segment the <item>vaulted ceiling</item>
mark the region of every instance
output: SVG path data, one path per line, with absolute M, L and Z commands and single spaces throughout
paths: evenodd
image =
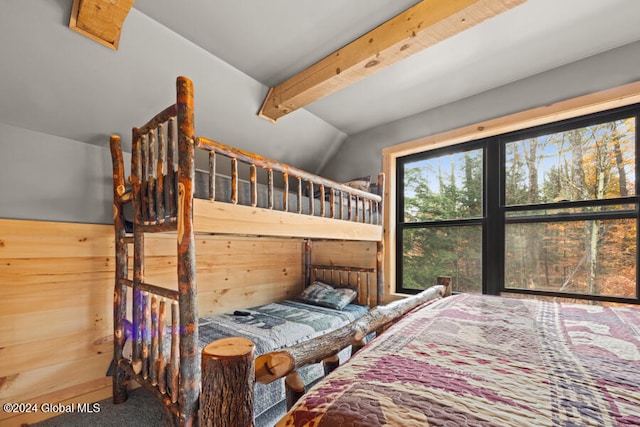
M 0 18 L 0 34 L 5 42 L 0 45 L 0 94 L 0 122 L 82 142 L 105 145 L 111 132 L 128 135 L 132 126 L 140 125 L 150 116 L 173 101 L 173 81 L 178 74 L 194 78 L 196 96 L 196 129 L 200 134 L 311 170 L 317 170 L 337 146 L 352 135 L 623 45 L 640 40 L 637 19 L 640 14 L 640 0 L 529 0 L 460 32 L 454 30 L 449 37 L 361 79 L 357 79 L 272 123 L 257 116 L 270 87 L 275 87 L 397 15 L 419 3 L 448 3 L 436 0 L 239 0 L 136 0 L 123 25 L 118 50 L 111 50 L 68 29 L 73 0 L 5 0 Z M 450 4 L 477 3 L 471 0 L 450 0 Z
M 497 16 L 457 34 L 363 80 L 307 106 L 307 110 L 340 129 L 350 134 L 499 86 L 640 39 L 636 16 L 640 16 L 640 2 L 632 0 L 530 0 Z M 292 0 L 227 2 L 204 0 L 190 1 L 188 7 L 172 0 L 137 0 L 134 7 L 267 86 L 276 86 L 360 36 L 418 3 L 431 3 L 412 0 L 332 0 L 320 2 L 311 0 Z M 449 0 L 432 3 L 463 3 Z

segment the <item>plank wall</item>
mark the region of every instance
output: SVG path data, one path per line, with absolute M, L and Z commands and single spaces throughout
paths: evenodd
M 3 300 L 0 309 L 0 402 L 27 403 L 85 403 L 105 398 L 110 395 L 111 378 L 105 376 L 112 354 L 112 312 L 114 265 L 113 226 L 6 220 L 0 220 L 0 296 Z M 40 411 L 32 414 L 13 414 L 0 412 L 0 425 L 17 425 L 34 422 L 51 416 Z
M 0 402 L 63 403 L 86 403 L 108 398 L 111 394 L 111 377 L 105 376 L 112 356 L 112 309 L 114 266 L 113 227 L 108 225 L 9 220 L 0 220 L 0 294 L 3 300 L 0 306 Z M 197 238 L 197 272 L 200 316 L 261 304 L 294 296 L 301 291 L 303 263 L 302 239 L 208 236 Z M 175 289 L 175 237 L 147 235 L 145 240 L 146 282 Z M 317 241 L 313 245 L 312 263 L 327 265 L 333 264 L 366 267 L 375 266 L 376 243 Z M 16 415 L 0 412 L 0 425 L 17 425 L 36 422 L 55 414 L 39 413 Z
M 111 396 L 111 377 L 105 377 L 112 355 L 112 311 L 114 267 L 113 226 L 106 225 L 8 220 L 0 220 L 0 295 L 3 300 L 0 306 L 0 402 L 67 403 L 94 402 Z M 209 236 L 197 239 L 197 253 L 200 315 L 261 304 L 291 296 L 300 291 L 302 280 L 302 239 L 255 239 L 236 237 Z M 146 281 L 169 287 L 175 286 L 175 238 L 146 236 Z M 0 411 L 0 425 L 18 425 L 36 422 L 52 415 L 41 412 L 14 416 Z

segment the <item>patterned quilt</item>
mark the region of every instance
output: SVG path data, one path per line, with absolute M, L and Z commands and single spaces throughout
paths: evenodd
M 357 426 L 497 426 L 640 426 L 640 309 L 557 303 L 466 294 L 462 294 L 440 300 L 407 316 L 314 387 L 277 425 L 322 427 Z
M 367 313 L 369 307 L 353 304 L 349 304 L 342 311 L 288 300 L 243 310 L 199 319 L 199 337 L 201 349 L 213 340 L 233 336 L 242 336 L 250 339 L 256 344 L 256 356 L 318 336 L 336 329 L 357 319 Z M 256 384 L 254 415 L 258 416 L 273 406 L 285 399 L 284 379 L 267 385 Z M 321 364 L 315 364 L 305 368 L 301 373 L 305 383 L 309 384 L 323 376 L 324 372 Z M 350 356 L 350 348 L 340 354 L 343 361 Z

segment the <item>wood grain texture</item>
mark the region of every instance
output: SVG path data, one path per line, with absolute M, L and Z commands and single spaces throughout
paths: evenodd
M 270 89 L 258 115 L 272 121 L 356 82 L 384 68 L 438 43 L 522 3 L 527 0 L 424 0 L 348 44 L 277 86 Z
M 351 221 L 336 221 L 331 219 L 308 215 L 300 215 L 289 212 L 282 212 L 261 208 L 237 205 L 232 205 L 228 203 L 198 199 L 194 201 L 194 226 L 196 232 L 205 233 L 249 234 L 249 229 L 252 234 L 267 236 L 282 236 L 306 238 L 359 240 L 376 241 L 380 240 L 382 236 L 382 227 L 377 225 L 358 223 Z
M 113 345 L 112 334 L 113 260 L 113 227 L 105 225 L 9 220 L 2 219 L 0 223 L 0 292 L 5 300 L 0 315 L 0 402 L 88 403 L 107 398 L 111 393 L 111 378 L 104 376 L 110 364 Z M 56 415 L 39 412 L 30 414 L 0 414 L 0 424 L 15 425 L 34 422 Z
M 254 370 L 255 345 L 251 340 L 239 337 L 232 337 L 218 340 L 207 345 L 202 351 L 202 392 L 200 396 L 199 425 L 204 426 L 228 427 L 253 426 L 253 410 L 255 375 Z
M 74 0 L 69 25 L 71 29 L 90 38 L 107 47 L 117 50 L 123 24 L 135 0 Z
M 106 225 L 10 220 L 2 219 L 0 223 L 0 290 L 6 303 L 0 311 L 0 403 L 30 400 L 43 402 L 66 401 L 72 403 L 93 402 L 111 396 L 111 377 L 105 377 L 113 349 L 112 319 L 113 315 L 114 259 L 113 226 Z M 201 314 L 232 310 L 293 297 L 302 290 L 302 239 L 229 237 L 200 235 L 196 237 L 198 279 L 200 284 L 199 303 Z M 145 240 L 147 269 L 146 276 L 152 278 L 157 269 L 157 279 L 168 287 L 177 289 L 176 240 L 175 235 L 148 235 Z M 12 417 L 10 425 L 39 421 L 47 417 L 40 413 L 36 417 L 28 415 Z M 0 416 L 0 425 L 11 416 L 3 412 Z

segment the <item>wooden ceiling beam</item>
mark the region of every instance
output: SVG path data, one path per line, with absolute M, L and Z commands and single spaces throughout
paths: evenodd
M 527 0 L 423 0 L 415 5 L 282 83 L 270 89 L 258 114 L 261 117 L 274 122 L 281 117 L 360 80 L 382 69 L 499 14 L 525 2 Z
M 119 42 L 122 26 L 135 0 L 74 0 L 69 25 L 71 29 L 117 51 Z

